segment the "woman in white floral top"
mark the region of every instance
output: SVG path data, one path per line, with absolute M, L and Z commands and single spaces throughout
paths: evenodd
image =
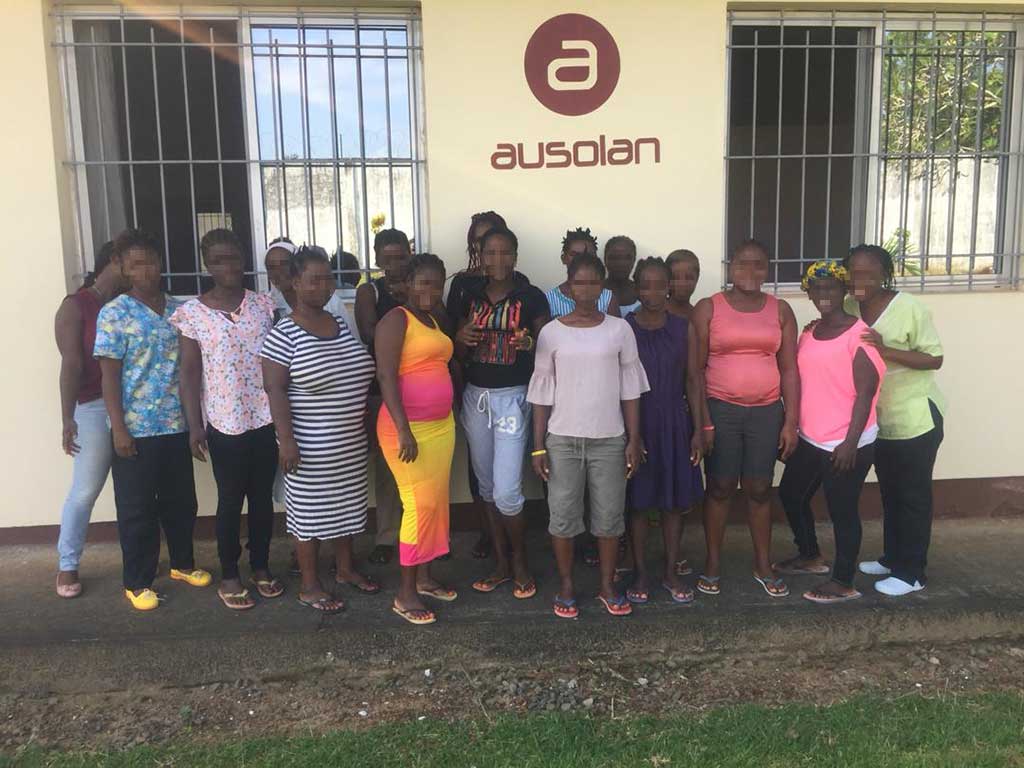
M 273 485 L 278 452 L 267 395 L 264 391 L 259 351 L 274 322 L 274 303 L 270 296 L 245 289 L 242 244 L 232 231 L 215 228 L 203 237 L 201 247 L 204 264 L 214 281 L 213 289 L 181 306 L 169 320 L 181 334 L 181 389 L 192 455 L 204 463 L 209 450 L 218 490 L 216 525 L 218 553 L 223 577 L 218 593 L 225 606 L 238 611 L 255 607 L 255 600 L 241 583 L 238 562 L 241 555 L 240 528 L 243 501 L 248 501 L 248 546 L 253 585 L 263 598 L 275 598 L 284 593 L 284 585 L 269 570 L 269 552 L 273 523 Z

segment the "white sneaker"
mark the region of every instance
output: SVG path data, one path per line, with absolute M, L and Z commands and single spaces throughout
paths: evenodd
M 902 596 L 925 589 L 923 585 L 917 580 L 912 584 L 895 577 L 890 577 L 877 582 L 874 586 L 877 591 L 883 594 L 891 596 Z
M 859 571 L 868 575 L 883 576 L 887 576 L 892 573 L 891 569 L 885 566 L 878 561 L 864 561 L 859 564 Z

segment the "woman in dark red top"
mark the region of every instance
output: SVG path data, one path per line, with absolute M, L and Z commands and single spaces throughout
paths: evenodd
M 112 446 L 106 411 L 102 399 L 100 367 L 93 355 L 97 316 L 102 306 L 125 288 L 120 262 L 112 259 L 113 244 L 108 242 L 100 250 L 95 259 L 95 267 L 80 290 L 64 299 L 56 313 L 55 334 L 61 361 L 59 381 L 63 421 L 62 446 L 65 453 L 74 458 L 72 483 L 63 508 L 58 546 L 59 568 L 56 585 L 57 594 L 64 598 L 78 597 L 82 589 L 78 577 L 78 568 L 94 503 L 105 483 L 111 466 Z

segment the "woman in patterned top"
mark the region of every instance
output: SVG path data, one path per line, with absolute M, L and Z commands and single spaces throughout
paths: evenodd
M 180 307 L 169 321 L 181 332 L 181 392 L 190 434 L 192 456 L 205 463 L 208 449 L 218 490 L 216 522 L 217 544 L 223 579 L 217 594 L 229 609 L 243 610 L 255 607 L 255 603 L 239 577 L 241 511 L 247 500 L 249 557 L 254 586 L 263 598 L 275 598 L 284 593 L 284 585 L 269 573 L 269 553 L 273 524 L 273 488 L 277 459 L 277 448 L 267 395 L 263 390 L 259 351 L 274 322 L 274 303 L 272 297 L 245 289 L 242 244 L 233 231 L 215 228 L 202 237 L 201 248 L 204 264 L 214 281 L 214 288 Z
M 375 369 L 370 355 L 349 331 L 342 319 L 323 310 L 335 289 L 335 279 L 324 250 L 303 247 L 292 256 L 291 269 L 297 301 L 292 315 L 280 321 L 268 335 L 262 350 L 264 385 L 268 395 L 279 444 L 279 465 L 285 476 L 287 532 L 295 537 L 302 582 L 298 602 L 325 613 L 335 613 L 344 609 L 344 602 L 328 593 L 320 582 L 317 570 L 318 541 L 334 540 L 337 582 L 371 595 L 379 591 L 379 586 L 353 569 L 352 538 L 365 530 L 367 518 L 367 439 L 365 421 L 368 388 Z
M 168 320 L 181 303 L 161 291 L 161 259 L 155 238 L 137 230 L 127 230 L 116 238 L 114 250 L 131 288 L 104 306 L 98 316 L 94 356 L 100 360 L 103 397 L 110 422 L 115 455 L 112 466 L 119 537 L 123 555 L 123 580 L 126 596 L 137 610 L 157 609 L 160 600 L 152 588 L 159 560 L 161 526 L 167 541 L 172 579 L 201 587 L 211 583 L 210 573 L 195 568 L 193 553 L 193 529 L 197 511 L 192 459 L 179 396 L 179 336 Z

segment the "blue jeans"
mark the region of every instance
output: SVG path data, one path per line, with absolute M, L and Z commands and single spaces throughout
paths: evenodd
M 63 507 L 58 545 L 59 571 L 74 571 L 78 569 L 94 504 L 104 486 L 111 467 L 113 451 L 106 410 L 103 401 L 99 399 L 76 406 L 74 417 L 78 427 L 77 443 L 81 450 L 74 458 L 72 484 Z
M 463 396 L 461 422 L 467 436 L 472 467 L 478 479 L 480 499 L 488 503 L 493 503 L 502 515 L 516 516 L 522 511 L 525 501 L 522 489 L 522 477 L 524 458 L 529 431 L 531 408 L 526 400 L 527 386 L 521 386 L 487 390 L 467 383 Z

